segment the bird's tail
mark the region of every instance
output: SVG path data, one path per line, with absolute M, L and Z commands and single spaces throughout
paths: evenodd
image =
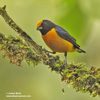
M 87 52 L 81 49 L 78 49 L 77 52 L 81 53 L 85 53 Z

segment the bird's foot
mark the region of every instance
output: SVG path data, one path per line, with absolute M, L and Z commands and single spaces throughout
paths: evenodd
M 56 54 L 56 52 L 54 52 L 48 51 L 48 53 Z
M 52 54 L 56 54 L 56 52 L 52 52 Z
M 64 66 L 68 65 L 67 64 L 67 60 L 64 60 Z

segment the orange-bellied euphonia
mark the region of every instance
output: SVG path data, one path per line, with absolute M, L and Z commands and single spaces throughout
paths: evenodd
M 44 40 L 47 45 L 53 52 L 53 53 L 60 52 L 64 52 L 65 54 L 65 64 L 67 64 L 67 52 L 72 52 L 76 51 L 80 53 L 87 53 L 83 50 L 79 48 L 81 47 L 76 43 L 76 39 L 73 38 L 66 30 L 59 26 L 48 20 L 42 20 L 38 22 L 37 25 L 37 30 L 39 30 L 41 32 L 43 40 Z

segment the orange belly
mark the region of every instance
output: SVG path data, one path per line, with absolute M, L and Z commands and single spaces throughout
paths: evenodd
M 73 52 L 77 50 L 73 48 L 73 44 L 69 42 L 66 40 L 65 40 L 59 36 L 56 32 L 54 28 L 53 29 L 49 31 L 46 35 L 42 35 L 42 37 L 45 42 L 50 49 L 54 52 Z

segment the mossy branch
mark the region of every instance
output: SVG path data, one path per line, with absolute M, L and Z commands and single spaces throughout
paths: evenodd
M 64 68 L 64 64 L 62 60 L 60 60 L 59 56 L 53 56 L 45 49 L 44 49 L 33 41 L 30 36 L 17 25 L 8 15 L 5 9 L 7 7 L 5 6 L 1 8 L 0 9 L 0 14 L 4 19 L 7 24 L 20 35 L 17 37 L 10 36 L 6 37 L 4 34 L 0 33 L 0 51 L 4 51 L 4 56 L 2 57 L 8 57 L 10 59 L 10 63 L 15 64 L 18 66 L 21 66 L 21 62 L 24 60 L 26 61 L 28 65 L 32 64 L 37 65 L 38 63 L 42 63 L 46 65 L 49 65 L 49 67 L 51 70 L 56 72 L 61 75 L 62 79 L 60 80 L 64 81 L 69 84 L 72 85 L 75 90 L 81 92 L 85 93 L 87 92 L 93 95 L 94 97 L 98 95 L 100 96 L 100 68 L 91 67 L 90 69 L 89 69 L 82 64 L 76 64 L 78 65 L 72 64 L 67 64 L 66 68 Z

